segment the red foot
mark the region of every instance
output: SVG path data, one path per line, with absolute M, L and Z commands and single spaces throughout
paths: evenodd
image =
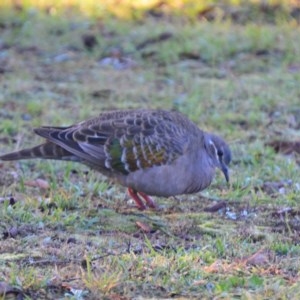
M 136 191 L 131 188 L 128 188 L 128 192 L 130 197 L 135 201 L 138 208 L 138 209 L 142 210 L 146 209 L 146 206 L 145 205 L 138 195 Z
M 135 201 L 138 208 L 138 209 L 143 210 L 147 209 L 144 203 L 139 196 L 140 195 L 145 201 L 148 207 L 155 209 L 158 207 L 156 205 L 152 198 L 147 195 L 146 194 L 142 192 L 138 192 L 131 188 L 128 188 L 128 192 L 131 198 Z
M 157 205 L 156 204 L 152 198 L 146 194 L 142 192 L 139 192 L 140 196 L 145 200 L 148 206 L 149 207 L 155 209 L 157 209 Z

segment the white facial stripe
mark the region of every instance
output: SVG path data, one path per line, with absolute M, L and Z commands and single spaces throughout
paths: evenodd
M 218 161 L 219 159 L 217 152 L 217 149 L 215 145 L 212 140 L 209 140 L 209 144 L 212 145 L 215 151 L 215 154 Z

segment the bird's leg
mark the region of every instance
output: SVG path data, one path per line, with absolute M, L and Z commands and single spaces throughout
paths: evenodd
M 138 195 L 138 194 L 134 189 L 130 188 L 128 188 L 128 193 L 131 198 L 135 201 L 138 208 L 138 209 L 143 210 L 147 209 L 146 208 L 145 204 L 143 202 Z M 145 199 L 144 196 L 143 198 Z M 146 199 L 145 201 L 147 202 Z
M 146 194 L 142 192 L 138 192 L 140 196 L 144 199 L 148 206 L 149 207 L 153 209 L 157 209 L 157 206 L 155 202 L 151 197 Z
M 148 207 L 152 208 L 153 209 L 157 209 L 157 205 L 156 204 L 152 198 L 146 194 L 142 192 L 138 192 L 131 188 L 128 188 L 128 192 L 131 198 L 136 202 L 138 209 L 142 210 L 146 209 L 146 207 L 144 203 L 139 196 L 140 195 L 145 201 Z

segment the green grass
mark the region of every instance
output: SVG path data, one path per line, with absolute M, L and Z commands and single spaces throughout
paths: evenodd
M 68 125 L 95 115 L 104 110 L 119 108 L 153 108 L 176 109 L 186 114 L 203 129 L 217 133 L 225 138 L 232 148 L 231 183 L 228 188 L 219 172 L 212 185 L 200 194 L 167 199 L 156 198 L 161 209 L 157 212 L 136 210 L 123 188 L 114 184 L 101 175 L 77 164 L 45 161 L 0 162 L 0 280 L 21 291 L 30 299 L 100 299 L 164 298 L 239 299 L 298 299 L 300 294 L 299 281 L 299 158 L 295 155 L 285 156 L 264 145 L 271 140 L 299 140 L 299 102 L 300 30 L 295 21 L 278 19 L 274 22 L 236 24 L 233 20 L 192 22 L 179 18 L 146 18 L 139 23 L 110 20 L 103 22 L 77 15 L 65 17 L 25 12 L 21 14 L 0 15 L 0 64 L 3 68 L 0 83 L 0 154 L 39 143 L 41 139 L 33 134 L 32 128 L 42 125 Z M 132 60 L 135 66 L 122 69 L 101 65 L 101 59 L 109 57 L 116 47 L 122 49 L 123 56 Z M 150 43 L 139 51 L 136 46 L 165 32 L 172 34 L 170 38 L 156 43 Z M 50 188 L 45 190 L 28 186 L 27 182 L 38 178 L 48 181 Z M 99 43 L 89 50 L 83 45 L 82 36 L 88 34 L 94 36 Z M 270 192 L 263 187 L 267 183 L 286 182 L 283 188 Z M 227 207 L 213 213 L 204 211 L 224 199 Z M 198 59 L 188 59 L 193 55 Z

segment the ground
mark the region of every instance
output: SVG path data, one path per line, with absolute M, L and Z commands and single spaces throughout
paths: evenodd
M 251 19 L 223 18 L 209 11 L 210 19 L 202 15 L 191 19 L 152 12 L 135 21 L 115 18 L 93 18 L 74 13 L 54 14 L 31 10 L 0 12 L 0 154 L 39 143 L 42 139 L 33 134 L 32 128 L 43 125 L 68 125 L 96 115 L 103 110 L 129 108 L 153 108 L 176 109 L 185 114 L 204 130 L 219 134 L 230 144 L 233 158 L 230 168 L 230 186 L 219 172 L 209 189 L 197 194 L 172 198 L 156 198 L 160 210 L 138 211 L 123 188 L 84 166 L 75 163 L 40 161 L 0 162 L 0 298 L 5 292 L 16 299 L 142 299 L 146 298 L 249 299 L 299 299 L 300 213 L 299 145 L 300 113 L 300 30 L 297 17 L 286 16 L 285 12 L 255 22 Z

